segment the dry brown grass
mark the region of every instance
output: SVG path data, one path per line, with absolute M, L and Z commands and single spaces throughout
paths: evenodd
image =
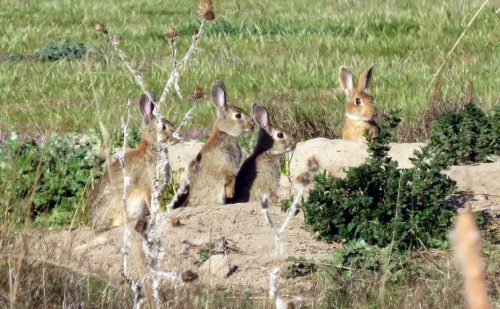
M 426 106 L 417 121 L 413 122 L 401 122 L 396 129 L 395 135 L 397 142 L 417 142 L 415 141 L 423 142 L 429 139 L 432 133 L 431 124 L 441 115 L 446 112 L 461 112 L 466 104 L 474 100 L 475 96 L 474 85 L 470 82 L 466 90 L 464 95 L 457 99 L 452 101 L 446 101 L 442 99 L 442 95 L 440 92 L 440 85 L 437 86 L 430 101 Z

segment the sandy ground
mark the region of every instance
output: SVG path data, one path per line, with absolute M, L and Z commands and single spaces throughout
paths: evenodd
M 184 283 L 178 279 L 179 284 L 209 284 L 213 286 L 234 287 L 246 287 L 254 289 L 268 289 L 268 273 L 274 265 L 284 267 L 290 263 L 283 261 L 286 256 L 301 256 L 318 260 L 328 260 L 337 244 L 328 244 L 317 240 L 306 230 L 302 215 L 294 216 L 285 234 L 285 253 L 277 256 L 275 238 L 265 219 L 260 206 L 256 202 L 226 206 L 203 206 L 192 208 L 178 209 L 172 212 L 170 218 L 162 214 L 160 236 L 166 257 L 159 262 L 159 269 L 180 274 L 188 270 L 196 272 L 200 277 L 193 283 Z M 96 273 L 115 282 L 121 281 L 123 232 L 123 226 L 97 235 L 88 228 L 83 227 L 70 231 L 34 231 L 27 238 L 26 253 L 39 259 L 45 259 L 87 272 Z M 323 169 L 336 176 L 342 176 L 344 168 L 361 164 L 367 155 L 365 144 L 319 138 L 298 144 L 290 160 L 290 177 L 282 176 L 281 197 L 288 197 L 296 191 L 295 177 L 306 169 L 306 160 L 314 154 Z M 468 205 L 475 209 L 488 209 L 494 213 L 500 213 L 500 162 L 452 167 L 447 173 L 456 180 L 459 190 L 470 192 Z M 198 152 L 202 144 L 193 141 L 173 146 L 169 151 L 171 162 L 174 170 L 183 169 Z M 134 232 L 129 257 L 129 270 L 131 277 L 138 277 L 146 270 L 142 251 L 141 236 Z M 390 154 L 403 167 L 411 167 L 409 158 L 421 144 L 393 144 Z M 207 248 L 211 243 L 220 254 L 213 256 L 200 267 L 194 265 L 200 249 Z M 311 278 L 303 277 L 287 281 L 286 285 L 297 293 L 311 288 Z M 276 225 L 280 225 L 286 216 L 274 205 L 269 212 Z M 286 280 L 279 277 L 278 284 Z M 235 272 L 228 276 L 231 269 Z M 177 177 L 183 176 L 179 171 Z

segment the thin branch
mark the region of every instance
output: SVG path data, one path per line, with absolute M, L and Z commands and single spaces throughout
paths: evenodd
M 290 221 L 295 215 L 297 208 L 297 206 L 301 199 L 303 195 L 305 188 L 306 187 L 302 185 L 299 189 L 299 190 L 295 196 L 293 201 L 287 212 L 287 216 L 281 227 L 278 234 L 282 234 L 285 230 Z
M 127 225 L 128 219 L 126 208 L 127 189 L 130 184 L 130 178 L 126 174 L 125 158 L 126 147 L 128 135 L 128 127 L 131 116 L 131 102 L 129 99 L 126 107 L 127 111 L 127 115 L 125 121 L 122 120 L 123 134 L 123 143 L 122 150 L 119 156 L 119 160 L 122 171 L 123 179 L 122 209 L 124 218 L 124 230 L 122 252 L 122 259 L 123 275 L 126 280 L 129 280 L 128 265 L 128 250 L 131 246 L 130 239 L 131 233 L 128 224 Z
M 296 212 L 298 203 L 300 202 L 306 187 L 310 182 L 312 178 L 312 173 L 317 171 L 319 168 L 318 160 L 314 157 L 309 158 L 307 163 L 308 167 L 307 171 L 299 175 L 297 179 L 300 184 L 300 188 L 295 196 L 293 201 L 288 210 L 287 215 L 279 230 L 277 230 L 274 223 L 268 213 L 269 203 L 269 199 L 266 194 L 262 195 L 261 200 L 262 211 L 267 222 L 274 235 L 276 246 L 276 252 L 277 256 L 282 256 L 284 252 L 285 243 L 283 235 L 288 225 Z M 269 278 L 269 296 L 275 303 L 275 308 L 279 309 L 284 308 L 288 308 L 290 304 L 293 306 L 293 302 L 290 303 L 283 300 L 278 294 L 276 286 L 276 277 L 279 272 L 279 267 L 274 267 L 270 273 Z
M 181 122 L 174 133 L 172 134 L 173 138 L 180 140 L 182 139 L 179 134 L 179 133 L 181 129 L 187 122 L 189 120 L 192 118 L 192 115 L 197 106 L 194 102 L 193 104 L 189 110 L 185 114 Z
M 165 101 L 173 85 L 178 77 L 179 71 L 182 69 L 189 59 L 201 37 L 203 30 L 204 21 L 202 20 L 199 31 L 193 38 L 193 42 L 180 62 L 174 68 L 166 84 L 162 94 L 153 112 L 157 119 L 158 123 L 157 142 L 159 148 L 155 176 L 153 180 L 153 190 L 151 198 L 151 215 L 148 223 L 147 236 L 143 244 L 144 249 L 147 257 L 147 261 L 149 272 L 149 277 L 152 287 L 153 296 L 157 308 L 162 307 L 159 295 L 159 278 L 157 269 L 159 261 L 164 258 L 165 253 L 160 240 L 157 234 L 156 227 L 158 224 L 158 215 L 160 211 L 160 201 L 165 188 L 169 180 L 170 174 L 170 170 L 168 152 L 167 148 L 169 143 L 162 143 L 161 120 L 161 116 L 160 112 L 162 103 Z
M 111 43 L 116 53 L 119 57 L 122 62 L 129 71 L 137 83 L 140 87 L 143 93 L 147 95 L 148 99 L 152 102 L 155 102 L 151 94 L 147 89 L 144 80 L 140 74 L 133 68 L 128 60 L 128 58 L 124 52 L 119 46 L 121 42 L 121 37 L 118 35 L 113 35 L 106 30 L 104 33 L 105 37 L 107 37 Z
M 177 72 L 178 70 L 177 51 L 178 51 L 177 47 L 177 43 L 175 39 L 176 38 L 174 38 L 169 41 L 172 50 L 173 70 L 173 71 Z M 183 99 L 181 92 L 181 90 L 179 84 L 179 74 L 176 74 L 174 78 L 174 88 L 177 94 L 180 99 Z
M 189 59 L 191 55 L 194 51 L 203 33 L 203 28 L 205 21 L 202 19 L 200 26 L 197 33 L 193 36 L 193 40 L 191 45 L 184 56 L 177 65 L 167 81 L 162 94 L 158 102 L 159 104 L 164 103 L 174 82 L 175 82 L 176 76 L 181 69 L 182 69 Z

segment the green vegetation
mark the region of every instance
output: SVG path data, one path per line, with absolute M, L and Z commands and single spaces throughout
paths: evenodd
M 500 155 L 500 105 L 498 105 L 487 115 L 473 103 L 469 103 L 464 108 L 464 110 L 457 113 L 448 112 L 441 115 L 432 125 L 432 135 L 423 151 L 433 153 L 436 158 L 446 165 L 463 164 L 473 162 L 486 162 L 491 155 Z
M 433 85 L 429 84 L 439 66 L 480 4 L 478 0 L 434 2 L 404 1 L 261 1 L 215 1 L 216 20 L 207 24 L 199 48 L 181 75 L 182 100 L 173 94 L 161 110 L 175 125 L 193 104 L 199 104 L 184 133 L 202 139 L 215 118 L 209 90 L 214 79 L 225 80 L 229 101 L 248 110 L 253 102 L 268 105 L 275 123 L 301 140 L 319 136 L 331 138 L 339 135 L 346 97 L 338 88 L 338 67 L 345 64 L 358 73 L 372 62 L 376 65 L 372 92 L 381 114 L 399 108 L 406 131 L 394 137 L 410 141 L 429 138 L 431 120 L 446 111 L 433 125 L 429 145 L 416 155 L 413 169 L 402 170 L 386 155 L 389 136 L 387 129 L 370 142 L 371 157 L 360 167 L 349 169 L 345 180 L 317 174 L 315 187 L 302 206 L 308 223 L 323 239 L 344 242 L 344 247 L 335 251 L 330 265 L 302 258 L 292 259 L 282 275 L 290 280 L 301 275 L 311 275 L 315 287 L 312 307 L 397 307 L 404 303 L 411 307 L 458 307 L 464 305 L 460 275 L 452 265 L 450 253 L 427 248 L 444 248 L 453 212 L 450 196 L 455 184 L 440 172 L 450 164 L 487 160 L 490 155 L 499 155 L 500 113 L 497 84 L 500 71 L 497 40 L 500 29 L 496 4 L 488 4 L 464 37 Z M 199 24 L 197 10 L 198 0 L 156 0 L 115 2 L 51 0 L 26 3 L 12 0 L 0 0 L 0 70 L 0 231 L 0 251 L 17 239 L 17 231 L 29 222 L 48 228 L 85 223 L 85 203 L 90 184 L 101 171 L 96 153 L 101 142 L 95 132 L 101 122 L 110 133 L 112 148 L 122 145 L 120 124 L 128 98 L 136 102 L 141 91 L 110 46 L 93 28 L 97 22 L 105 23 L 110 31 L 124 36 L 121 45 L 152 91 L 161 92 L 173 65 L 169 44 L 162 38 L 165 27 L 177 27 L 179 52 L 182 56 Z M 131 307 L 132 295 L 127 285 L 111 285 L 108 280 L 42 261 L 32 261 L 6 253 L 0 259 L 0 280 L 0 307 L 9 305 L 9 297 L 15 297 L 19 307 L 40 307 L 76 304 L 86 307 Z M 229 303 L 239 308 L 270 306 L 269 301 L 240 291 L 214 291 L 204 286 L 180 291 L 161 291 L 168 305 L 188 304 L 216 309 Z M 488 236 L 486 250 L 488 278 L 499 278 L 498 222 L 493 229 L 486 217 L 479 217 Z M 133 146 L 139 139 L 140 117 L 135 107 L 128 145 Z M 195 102 L 189 95 L 198 84 L 205 90 L 202 99 Z M 199 266 L 214 253 L 211 249 L 199 249 Z M 251 151 L 255 135 L 242 139 L 244 148 Z M 179 183 L 171 181 L 165 198 L 173 195 Z M 500 296 L 498 286 L 492 286 L 491 295 L 496 304 Z M 289 175 L 289 162 L 282 160 L 281 174 Z M 468 105 L 457 115 L 462 103 L 472 100 L 478 105 Z
M 315 176 L 315 182 L 307 200 L 300 205 L 305 214 L 306 221 L 323 239 L 344 242 L 363 240 L 369 245 L 384 247 L 391 245 L 394 249 L 403 252 L 424 246 L 433 247 L 444 247 L 446 243 L 446 236 L 455 212 L 450 197 L 455 187 L 454 182 L 442 173 L 443 167 L 421 154 L 413 162 L 415 167 L 408 169 L 399 169 L 397 162 L 387 157 L 388 145 L 391 136 L 388 130 L 399 122 L 398 118 L 388 119 L 378 135 L 369 142 L 369 157 L 363 165 L 346 169 L 346 178 L 334 178 L 323 173 Z
M 479 5 L 478 1 L 466 2 L 456 0 L 436 3 L 412 1 L 372 1 L 344 2 L 291 0 L 285 2 L 266 1 L 215 1 L 216 20 L 207 25 L 199 50 L 181 76 L 181 86 L 185 101 L 174 96 L 162 110 L 176 125 L 192 103 L 188 96 L 196 84 L 204 88 L 205 96 L 186 130 L 209 127 L 215 116 L 208 94 L 213 80 L 222 79 L 227 83 L 230 101 L 249 109 L 252 103 L 260 102 L 268 105 L 274 115 L 275 122 L 302 139 L 314 136 L 338 137 L 345 101 L 344 94 L 338 90 L 338 67 L 344 63 L 357 72 L 375 62 L 375 72 L 372 92 L 381 111 L 396 108 L 402 109 L 403 123 L 415 124 L 431 99 L 439 104 L 449 104 L 467 95 L 467 84 L 473 83 L 479 106 L 485 111 L 498 104 L 497 78 L 500 74 L 496 35 L 500 30 L 494 4 L 488 5 L 468 31 L 446 66 L 436 88 L 428 87 L 433 75 Z M 175 26 L 180 36 L 178 40 L 180 55 L 186 49 L 197 26 L 197 0 L 164 2 L 159 0 L 110 2 L 94 1 L 42 1 L 26 4 L 17 1 L 3 0 L 0 15 L 0 28 L 4 31 L 0 43 L 0 102 L 0 132 L 17 130 L 42 133 L 87 132 L 101 120 L 111 133 L 117 130 L 128 99 L 137 100 L 141 91 L 112 50 L 111 45 L 92 29 L 97 22 L 105 23 L 110 31 L 123 35 L 122 47 L 153 90 L 161 91 L 172 66 L 169 44 L 162 38 L 165 27 Z M 9 55 L 30 55 L 52 42 L 69 42 L 85 44 L 87 54 L 78 61 L 9 61 Z M 140 126 L 140 115 L 134 110 L 135 126 Z M 416 132 L 410 139 L 418 139 Z
M 298 258 L 291 256 L 286 259 L 287 262 L 290 262 L 289 266 L 280 273 L 282 277 L 287 279 L 305 276 L 309 275 L 318 271 L 318 265 L 312 260 L 302 257 Z
M 94 168 L 99 166 L 100 162 L 96 155 L 101 142 L 93 135 L 86 135 L 68 134 L 62 135 L 52 134 L 46 141 L 30 139 L 24 141 L 17 135 L 10 136 L 8 140 L 0 143 L 0 155 L 3 159 L 0 163 L 0 211 L 2 215 L 0 223 L 8 223 L 20 224 L 34 220 L 36 224 L 53 227 L 67 225 L 75 221 L 78 223 L 84 221 L 85 203 L 89 187 L 95 176 Z
M 195 261 L 194 264 L 195 265 L 199 267 L 209 259 L 213 254 L 214 253 L 213 250 L 207 248 L 203 248 L 198 251 L 198 256 L 199 256 L 198 260 Z

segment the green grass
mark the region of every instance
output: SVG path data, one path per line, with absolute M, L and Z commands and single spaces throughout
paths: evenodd
M 252 103 L 263 103 L 270 107 L 277 125 L 281 125 L 302 139 L 316 136 L 337 137 L 344 112 L 345 97 L 338 87 L 338 69 L 340 65 L 350 66 L 357 76 L 371 63 L 376 64 L 372 91 L 382 112 L 394 108 L 402 109 L 403 126 L 419 125 L 423 111 L 447 109 L 428 106 L 433 102 L 453 108 L 469 96 L 470 84 L 474 85 L 475 102 L 487 110 L 498 104 L 500 77 L 498 34 L 500 30 L 498 4 L 490 2 L 472 25 L 451 57 L 435 87 L 428 87 L 444 58 L 482 2 L 477 0 L 423 1 L 330 1 L 326 0 L 252 1 L 227 1 L 215 0 L 216 21 L 207 24 L 200 46 L 181 75 L 181 86 L 185 101 L 173 95 L 162 110 L 176 125 L 193 103 L 189 95 L 195 85 L 201 85 L 206 92 L 186 130 L 210 127 L 215 115 L 209 96 L 211 84 L 217 79 L 225 80 L 231 102 L 244 107 L 249 111 Z M 137 101 L 141 91 L 105 39 L 94 31 L 94 24 L 104 22 L 111 31 L 125 37 L 121 46 L 152 89 L 160 93 L 172 69 L 171 51 L 163 36 L 165 27 L 176 26 L 180 37 L 178 42 L 181 56 L 191 42 L 191 35 L 199 24 L 196 0 L 161 1 L 157 0 L 108 2 L 104 1 L 28 1 L 0 0 L 0 135 L 12 131 L 20 131 L 30 135 L 73 132 L 88 133 L 102 121 L 111 133 L 118 129 L 128 99 Z M 314 279 L 315 290 L 311 291 L 314 307 L 362 307 L 397 306 L 410 298 L 409 306 L 454 307 L 463 305 L 460 277 L 447 258 L 442 266 L 444 277 L 428 263 L 423 266 L 431 270 L 419 276 L 411 275 L 386 285 L 382 273 L 356 273 L 347 278 L 338 270 L 322 269 Z M 131 295 L 126 286 L 111 286 L 104 280 L 59 267 L 50 267 L 45 278 L 44 264 L 23 262 L 19 278 L 19 305 L 24 307 L 69 302 L 114 307 L 130 306 Z M 231 302 L 241 308 L 271 306 L 265 296 L 255 299 L 237 292 L 215 292 L 201 289 L 190 301 L 196 305 L 216 308 Z M 88 51 L 87 56 L 79 60 L 46 61 L 33 56 L 51 43 L 62 41 L 84 44 Z M 498 276 L 498 248 L 494 247 L 488 255 L 488 273 L 493 282 Z M 0 260 L 0 292 L 9 291 L 8 274 L 12 267 L 5 259 Z M 13 241 L 17 227 L 1 225 L 0 247 Z M 494 301 L 498 304 L 498 284 L 492 283 L 491 290 Z M 141 121 L 136 106 L 133 113 L 135 128 Z M 0 294 L 0 306 L 7 306 L 9 300 Z
M 366 1 L 344 2 L 294 0 L 284 2 L 266 1 L 215 1 L 216 21 L 207 25 L 199 49 L 182 73 L 181 86 L 186 100 L 180 100 L 174 95 L 163 110 L 176 124 L 191 105 L 189 94 L 196 84 L 201 84 L 207 95 L 213 81 L 218 78 L 225 81 L 231 101 L 248 109 L 253 102 L 267 102 L 280 122 L 302 138 L 321 135 L 331 137 L 338 134 L 344 110 L 345 97 L 338 89 L 338 67 L 343 64 L 352 68 L 357 76 L 371 63 L 375 63 L 373 90 L 380 110 L 399 108 L 403 110 L 403 122 L 415 123 L 434 95 L 434 87 L 428 87 L 433 75 L 479 5 L 481 1 Z M 112 32 L 120 33 L 124 38 L 122 47 L 147 81 L 149 88 L 160 92 L 171 70 L 170 48 L 163 38 L 163 31 L 168 26 L 175 26 L 180 34 L 179 43 L 181 55 L 190 43 L 190 36 L 198 25 L 197 1 L 144 1 L 140 4 L 130 0 L 113 3 L 98 1 L 53 1 L 25 2 L 1 0 L 0 27 L 4 31 L 0 41 L 0 132 L 16 130 L 31 132 L 87 132 L 101 120 L 111 131 L 118 126 L 128 98 L 136 101 L 141 91 L 112 50 L 108 42 L 93 30 L 95 23 L 104 22 Z M 439 83 L 439 102 L 451 102 L 465 97 L 469 82 L 473 83 L 478 104 L 486 110 L 497 104 L 500 97 L 496 88 L 500 80 L 498 49 L 499 18 L 494 4 L 489 4 L 466 34 L 444 70 Z M 8 62 L 8 55 L 29 55 L 51 42 L 64 40 L 85 44 L 89 51 L 88 56 L 80 60 L 42 61 L 31 59 Z M 215 115 L 206 94 L 190 124 L 190 128 L 209 127 Z M 317 128 L 305 136 L 300 131 L 309 123 L 316 123 Z M 300 115 L 305 118 L 303 125 L 294 123 Z M 140 118 L 138 111 L 133 110 L 137 126 Z

